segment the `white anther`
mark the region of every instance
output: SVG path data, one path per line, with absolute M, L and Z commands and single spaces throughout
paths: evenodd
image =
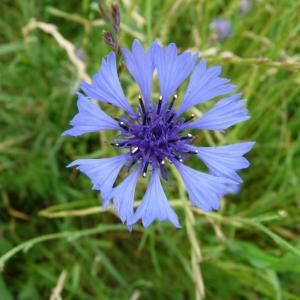
M 131 152 L 132 154 L 136 153 L 139 149 L 140 148 L 136 147 L 134 148 L 133 148 Z

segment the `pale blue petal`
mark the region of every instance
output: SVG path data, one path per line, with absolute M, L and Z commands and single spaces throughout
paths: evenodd
M 236 94 L 229 97 L 218 101 L 216 105 L 211 109 L 195 121 L 191 123 L 184 124 L 182 128 L 187 129 L 192 129 L 215 130 L 223 130 L 228 128 L 231 126 L 249 119 L 248 110 L 243 107 L 247 101 L 240 99 L 241 94 Z
M 192 204 L 205 211 L 215 210 L 219 209 L 219 197 L 224 195 L 227 191 L 226 183 L 231 183 L 231 181 L 225 178 L 215 176 L 203 173 L 199 171 L 193 169 L 181 163 L 175 162 L 176 166 L 185 184 L 185 186 Z
M 112 52 L 107 56 L 102 59 L 102 64 L 100 69 L 98 73 L 93 76 L 93 81 L 90 85 L 86 82 L 82 82 L 79 87 L 90 97 L 102 102 L 114 105 L 121 108 L 127 112 L 132 116 L 136 115 L 133 110 L 125 96 L 119 80 L 117 72 L 116 59 L 116 55 Z
M 140 88 L 143 98 L 147 107 L 150 107 L 151 103 L 151 94 L 153 75 L 154 67 L 152 59 L 151 50 L 145 51 L 143 47 L 138 40 L 134 40 L 131 52 L 126 49 L 122 49 L 122 53 L 127 67 L 131 74 L 138 84 Z
M 225 177 L 237 182 L 241 184 L 242 180 L 238 175 L 236 171 L 243 169 L 248 168 L 250 164 L 247 159 L 242 156 L 251 150 L 255 143 L 256 142 L 246 142 L 244 143 L 214 147 L 192 147 L 193 149 L 199 151 L 197 155 L 207 166 L 212 174 L 218 176 Z
M 229 84 L 228 85 L 229 79 L 219 77 L 223 68 L 217 66 L 207 69 L 205 60 L 202 60 L 196 67 L 192 74 L 183 100 L 177 114 L 178 116 L 191 107 L 209 100 L 219 96 L 227 94 L 232 92 L 236 87 L 235 85 Z
M 78 112 L 75 116 L 69 123 L 74 127 L 62 133 L 63 136 L 69 135 L 70 136 L 78 136 L 83 134 L 97 131 L 102 130 L 119 130 L 121 129 L 118 124 L 118 122 L 108 115 L 102 111 L 100 107 L 93 103 L 86 97 L 78 92 L 78 102 L 77 100 Z
M 195 65 L 197 60 L 198 54 L 193 55 L 187 51 L 179 55 L 177 53 L 176 45 L 173 43 L 169 44 L 165 49 L 156 42 L 152 45 L 152 51 L 153 55 L 154 63 L 157 70 L 160 88 L 160 92 L 163 100 L 163 104 L 165 105 L 169 98 L 174 94 L 177 89 L 181 84 L 189 75 Z
M 181 227 L 178 221 L 178 217 L 174 211 L 171 207 L 166 197 L 162 186 L 159 177 L 158 172 L 155 168 L 152 173 L 152 176 L 150 181 L 146 192 L 142 200 L 140 205 L 132 218 L 129 222 L 130 224 L 134 224 L 141 218 L 144 227 L 148 227 L 154 220 L 165 221 L 170 221 L 175 227 L 179 228 Z
M 237 194 L 240 192 L 242 184 L 228 184 L 227 186 L 227 190 L 226 194 L 236 195 Z
M 132 218 L 133 214 L 134 197 L 136 185 L 141 171 L 141 167 L 139 165 L 134 171 L 121 182 L 118 186 L 113 189 L 111 195 L 108 197 L 113 199 L 114 208 L 123 223 L 130 220 Z
M 104 206 L 106 207 L 109 203 L 108 197 L 112 190 L 113 185 L 121 169 L 126 162 L 128 158 L 128 154 L 124 154 L 122 155 L 110 158 L 96 159 L 80 159 L 76 160 L 66 167 L 79 166 L 76 168 L 89 177 L 93 184 L 93 189 L 100 191 L 102 196 L 104 200 Z

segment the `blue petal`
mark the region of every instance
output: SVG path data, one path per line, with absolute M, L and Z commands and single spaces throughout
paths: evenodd
M 188 87 L 186 91 L 185 96 L 178 111 L 177 115 L 181 115 L 185 111 L 191 107 L 209 100 L 214 98 L 218 96 L 224 95 L 232 92 L 236 87 L 235 85 L 229 84 L 228 85 L 229 79 L 219 77 L 221 73 L 222 68 L 218 66 L 207 69 L 205 60 L 202 60 L 196 67 L 191 76 Z
M 177 56 L 177 52 L 176 45 L 173 43 L 169 44 L 165 49 L 156 42 L 152 46 L 152 50 L 155 67 L 156 67 L 158 74 L 160 88 L 160 92 L 162 96 L 164 106 L 172 94 L 173 95 L 176 90 L 180 85 L 189 75 L 195 64 L 197 60 L 198 54 L 193 55 L 189 52 L 185 52 Z
M 177 168 L 184 182 L 191 201 L 194 205 L 203 210 L 206 211 L 216 210 L 219 209 L 219 197 L 224 195 L 227 191 L 226 183 L 232 183 L 228 179 L 207 174 L 201 172 L 193 169 L 179 162 L 175 162 Z
M 237 94 L 221 100 L 211 109 L 206 113 L 195 121 L 191 123 L 184 124 L 183 129 L 193 129 L 216 130 L 223 130 L 228 128 L 233 125 L 244 121 L 249 119 L 248 110 L 243 107 L 246 102 L 245 100 L 239 100 L 241 95 L 242 94 Z
M 146 192 L 144 196 L 140 205 L 132 218 L 129 222 L 129 224 L 134 224 L 141 218 L 144 227 L 147 227 L 156 219 L 160 221 L 170 221 L 175 227 L 179 228 L 181 227 L 178 221 L 178 217 L 174 211 L 171 207 L 166 197 L 161 184 L 158 173 L 156 169 L 154 169 Z
M 121 108 L 127 112 L 132 116 L 136 115 L 133 110 L 125 96 L 119 81 L 116 64 L 116 56 L 114 53 L 110 53 L 110 54 L 102 59 L 102 64 L 100 69 L 98 73 L 93 76 L 93 83 L 89 84 L 86 82 L 82 82 L 79 87 L 90 97 L 95 99 Z
M 114 209 L 118 214 L 123 223 L 131 219 L 133 215 L 134 195 L 137 182 L 139 176 L 141 171 L 141 167 L 139 165 L 129 176 L 116 187 L 112 191 L 109 197 L 113 199 Z M 130 228 L 132 226 L 129 226 L 129 230 Z
M 154 66 L 152 60 L 151 50 L 144 51 L 143 47 L 138 40 L 134 40 L 132 47 L 132 52 L 126 49 L 122 49 L 122 53 L 124 57 L 126 65 L 131 74 L 138 84 L 141 90 L 142 95 L 147 107 L 150 107 L 151 103 L 151 93 L 153 76 Z
M 237 144 L 215 147 L 192 147 L 193 149 L 199 151 L 197 155 L 207 166 L 212 174 L 214 175 L 229 178 L 241 184 L 242 180 L 236 172 L 238 170 L 248 168 L 250 164 L 247 159 L 242 156 L 250 151 L 256 142 L 246 142 L 244 143 Z
M 88 100 L 88 98 L 78 92 L 78 99 L 77 104 L 79 112 L 75 116 L 69 123 L 74 127 L 62 133 L 63 136 L 67 135 L 72 136 L 78 136 L 83 134 L 97 131 L 102 130 L 119 130 L 121 129 L 116 121 L 111 117 L 102 111 L 100 107 Z
M 76 168 L 89 177 L 93 184 L 93 189 L 100 191 L 102 196 L 104 200 L 104 208 L 109 204 L 108 199 L 109 201 L 108 197 L 112 190 L 113 185 L 122 167 L 128 159 L 128 154 L 124 154 L 122 155 L 110 158 L 96 159 L 82 159 L 76 160 L 66 167 L 79 166 Z
M 227 194 L 235 195 L 239 193 L 241 188 L 242 184 L 228 184 L 227 187 L 226 195 Z

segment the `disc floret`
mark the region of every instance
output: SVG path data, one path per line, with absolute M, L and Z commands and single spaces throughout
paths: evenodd
M 157 103 L 147 108 L 141 96 L 139 96 L 139 100 L 138 115 L 134 118 L 130 118 L 122 115 L 119 120 L 119 124 L 123 130 L 121 134 L 117 136 L 113 145 L 122 149 L 129 149 L 131 155 L 128 170 L 137 162 L 141 160 L 143 167 L 142 174 L 144 178 L 150 165 L 153 168 L 159 168 L 163 177 L 167 180 L 167 170 L 166 163 L 168 160 L 171 164 L 175 160 L 182 162 L 186 157 L 185 153 L 195 153 L 195 151 L 191 151 L 188 147 L 189 142 L 191 142 L 193 138 L 192 134 L 180 134 L 182 124 L 188 122 L 193 119 L 194 115 L 184 119 L 175 119 L 176 113 L 174 105 L 177 95 L 174 95 L 168 105 L 163 106 L 163 100 L 161 95 Z

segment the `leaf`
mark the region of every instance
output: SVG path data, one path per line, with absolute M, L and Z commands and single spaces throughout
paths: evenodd
M 279 256 L 275 256 L 264 250 L 260 248 L 256 245 L 252 243 L 241 241 L 230 241 L 229 246 L 231 249 L 241 257 L 247 260 L 254 266 L 258 268 L 265 269 L 269 269 L 278 272 L 287 272 L 300 273 L 300 258 L 292 253 L 287 253 L 280 257 Z
M 13 297 L 11 293 L 6 285 L 6 284 L 1 274 L 0 277 L 0 291 L 1 299 L 6 300 L 13 300 Z

